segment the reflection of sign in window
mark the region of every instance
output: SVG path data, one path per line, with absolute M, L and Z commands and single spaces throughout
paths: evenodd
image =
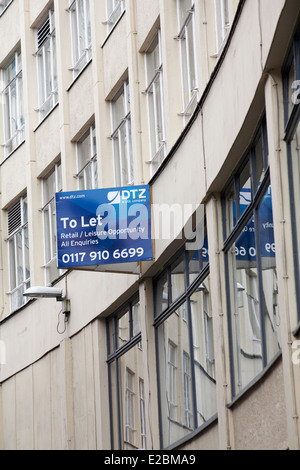
M 276 249 L 275 248 L 274 235 L 271 187 L 270 188 L 264 197 L 259 209 L 259 231 L 261 255 L 262 257 L 271 258 L 275 258 Z M 236 260 L 256 260 L 256 251 L 255 226 L 254 215 L 244 228 L 243 231 L 236 244 Z M 240 200 L 241 214 L 245 211 L 250 203 L 249 199 L 250 189 L 243 189 L 240 195 Z M 233 212 L 235 218 L 235 201 L 233 204 Z

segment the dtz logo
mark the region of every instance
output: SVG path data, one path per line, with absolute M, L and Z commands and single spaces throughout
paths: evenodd
M 131 189 L 119 191 L 112 191 L 107 194 L 107 199 L 108 197 L 109 204 L 115 204 L 126 203 L 136 201 L 142 201 L 146 199 L 146 189 L 142 188 L 138 188 L 136 189 Z

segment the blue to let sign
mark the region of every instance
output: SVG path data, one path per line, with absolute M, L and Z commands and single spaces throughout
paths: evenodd
M 67 268 L 144 261 L 153 259 L 151 231 L 151 210 L 150 187 L 146 185 L 139 186 L 56 193 L 57 250 L 58 256 L 58 268 L 66 269 Z

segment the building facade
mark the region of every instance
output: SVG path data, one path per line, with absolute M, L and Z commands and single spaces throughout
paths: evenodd
M 5 0 L 0 3 L 0 247 L 0 449 L 12 449 L 146 449 L 215 450 L 300 449 L 300 221 L 299 217 L 300 1 L 296 0 Z M 153 261 L 142 262 L 130 273 L 123 263 L 112 272 L 104 269 L 57 269 L 56 192 L 150 184 L 153 204 Z M 62 303 L 47 298 L 29 299 L 23 293 L 31 286 L 60 287 L 70 301 L 70 316 L 63 315 Z

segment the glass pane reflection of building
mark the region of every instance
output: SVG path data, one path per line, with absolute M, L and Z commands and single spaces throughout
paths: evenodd
M 147 448 L 146 423 L 144 388 L 145 370 L 143 365 L 141 336 L 140 329 L 140 304 L 137 298 L 136 300 L 127 304 L 117 313 L 110 318 L 107 323 L 107 327 L 109 351 L 109 356 L 108 360 L 109 366 L 111 427 L 112 449 L 126 450 Z
M 160 325 L 157 330 L 159 366 L 160 400 L 162 431 L 162 444 L 164 448 L 186 436 L 206 422 L 216 413 L 215 377 L 214 362 L 213 334 L 209 277 L 197 287 L 195 292 Z
M 294 250 L 297 255 L 297 259 L 296 268 L 298 271 L 296 274 L 296 279 L 298 279 L 298 288 L 299 290 L 300 268 L 300 211 L 298 210 L 300 198 L 300 120 L 296 125 L 293 135 L 292 139 L 289 143 L 289 150 L 291 162 L 292 172 L 293 177 L 292 196 L 293 203 L 292 210 L 292 215 L 294 227 Z M 300 321 L 300 312 L 299 315 L 299 323 Z
M 233 274 L 229 276 L 231 296 L 231 329 L 232 333 L 235 383 L 235 394 L 240 391 L 256 377 L 273 358 L 280 349 L 279 327 L 280 321 L 277 303 L 277 278 L 271 195 L 270 187 L 257 210 L 228 252 L 229 272 Z

